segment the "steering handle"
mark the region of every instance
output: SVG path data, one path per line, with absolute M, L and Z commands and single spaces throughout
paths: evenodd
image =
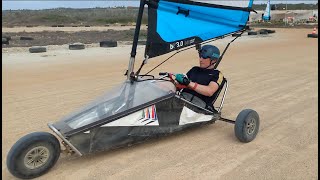
M 187 88 L 187 86 L 177 83 L 173 78 L 174 75 L 175 77 L 175 74 L 166 72 L 160 72 L 159 75 L 165 77 L 169 77 L 171 82 L 175 85 L 177 89 L 182 89 Z

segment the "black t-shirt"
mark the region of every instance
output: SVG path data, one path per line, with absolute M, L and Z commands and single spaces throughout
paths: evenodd
M 222 82 L 223 78 L 223 77 L 222 73 L 218 70 L 214 69 L 206 69 L 198 67 L 194 67 L 187 72 L 187 76 L 190 80 L 191 81 L 197 83 L 201 85 L 206 85 L 207 87 L 211 81 L 215 82 L 220 86 Z M 204 101 L 207 105 L 212 107 L 212 102 L 215 98 L 215 94 L 212 94 L 214 95 L 210 97 L 202 95 L 193 90 L 185 88 L 183 91 L 194 95 L 198 97 Z

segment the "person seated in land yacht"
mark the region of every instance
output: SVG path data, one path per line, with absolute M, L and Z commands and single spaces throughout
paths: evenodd
M 176 74 L 176 80 L 179 84 L 184 85 L 187 87 L 182 90 L 182 96 L 186 99 L 197 104 L 204 108 L 211 109 L 209 110 L 214 110 L 213 103 L 217 96 L 217 92 L 221 86 L 224 78 L 222 74 L 219 70 L 213 68 L 215 64 L 220 57 L 220 50 L 216 46 L 210 45 L 204 45 L 199 52 L 199 60 L 200 66 L 195 66 L 188 71 L 186 75 L 182 74 Z

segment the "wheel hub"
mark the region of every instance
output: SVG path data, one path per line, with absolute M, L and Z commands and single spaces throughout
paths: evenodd
M 46 147 L 42 146 L 38 146 L 38 147 L 33 148 L 29 151 L 26 154 L 24 158 L 24 164 L 27 168 L 31 169 L 35 169 L 40 167 L 44 165 L 47 161 L 49 157 L 49 151 Z
M 247 132 L 248 134 L 252 134 L 255 130 L 256 125 L 255 120 L 253 117 L 252 119 L 250 119 L 247 123 Z

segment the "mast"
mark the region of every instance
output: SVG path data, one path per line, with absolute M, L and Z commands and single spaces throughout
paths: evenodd
M 132 75 L 134 74 L 133 69 L 134 71 L 134 67 L 136 52 L 137 46 L 139 35 L 141 24 L 142 18 L 145 2 L 147 0 L 140 0 L 140 5 L 137 19 L 135 31 L 133 42 L 132 48 L 131 52 L 130 57 L 128 68 L 127 75 L 127 80 L 131 80 Z

